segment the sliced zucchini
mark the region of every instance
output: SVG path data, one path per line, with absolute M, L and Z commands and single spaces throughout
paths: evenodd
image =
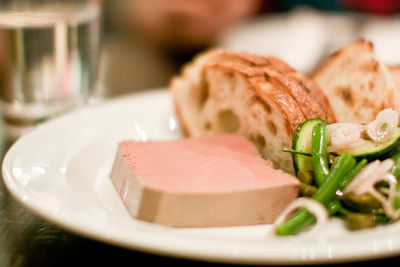
M 298 126 L 293 136 L 292 143 L 292 148 L 293 150 L 305 153 L 311 153 L 311 146 L 312 132 L 314 125 L 324 122 L 324 120 L 317 118 L 307 120 Z M 293 156 L 294 168 L 296 173 L 301 170 L 302 171 L 313 171 L 313 161 L 311 157 L 298 154 L 292 154 Z
M 357 158 L 365 158 L 369 160 L 379 159 L 385 157 L 393 152 L 398 151 L 399 147 L 400 137 L 400 127 L 397 128 L 389 140 L 383 143 L 379 143 L 369 140 L 362 139 L 358 141 L 353 145 L 347 148 L 344 148 L 336 151 L 332 151 L 333 153 L 340 154 L 346 154 L 344 153 L 350 154 Z
M 339 155 L 344 154 L 350 154 L 358 159 L 365 158 L 370 161 L 372 160 L 384 158 L 395 152 L 400 152 L 400 127 L 398 127 L 388 141 L 382 143 L 378 143 L 371 140 L 361 139 L 352 145 L 346 148 L 330 151 L 333 154 Z M 298 126 L 293 136 L 292 147 L 293 151 L 304 153 L 311 153 L 311 148 L 312 128 L 318 123 L 324 122 L 322 119 L 316 118 L 307 120 Z M 313 162 L 311 157 L 299 154 L 300 153 L 292 153 L 293 157 L 294 167 L 296 174 L 300 171 L 313 171 Z

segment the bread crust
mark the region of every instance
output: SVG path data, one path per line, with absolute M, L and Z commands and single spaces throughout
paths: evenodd
M 337 121 L 333 111 L 329 102 L 325 94 L 315 81 L 297 72 L 293 72 L 295 73 L 289 73 L 288 76 L 296 79 L 300 86 L 302 86 L 312 99 L 317 102 L 322 109 L 326 116 L 325 120 L 329 122 L 329 123 L 333 123 Z
M 304 86 L 302 86 L 299 80 L 293 76 L 289 76 L 281 74 L 274 70 L 270 68 L 264 68 L 264 77 L 269 81 L 276 87 L 287 91 L 297 102 L 303 114 L 306 119 L 317 118 L 321 118 L 328 121 L 328 114 L 323 110 L 318 102 L 313 98 L 311 96 Z
M 287 132 L 290 136 L 294 133 L 298 125 L 305 121 L 306 119 L 301 110 L 298 104 L 289 93 L 283 90 L 277 88 L 266 83 L 259 82 L 254 85 L 258 94 L 259 94 L 262 99 L 266 99 L 269 98 L 276 102 L 279 108 L 281 113 L 283 114 L 286 119 L 287 123 Z
M 249 54 L 245 53 L 230 52 L 226 51 L 221 51 L 221 53 L 219 56 L 219 61 L 226 61 L 226 60 L 244 64 L 252 67 L 269 67 L 274 69 L 280 73 L 290 73 L 297 71 L 288 64 L 282 60 L 278 58 L 271 56 L 266 57 L 262 56 Z
M 322 72 L 336 60 L 342 56 L 349 48 L 349 47 L 353 47 L 357 46 L 366 48 L 369 52 L 374 53 L 374 48 L 372 42 L 370 42 L 364 39 L 359 39 L 359 40 L 349 45 L 342 47 L 336 51 L 334 52 L 323 61 L 314 71 L 310 76 L 311 78 L 315 78 L 317 76 Z

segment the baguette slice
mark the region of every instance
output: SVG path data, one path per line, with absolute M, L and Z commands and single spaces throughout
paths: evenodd
M 258 148 L 262 157 L 269 159 L 274 163 L 274 167 L 293 173 L 292 158 L 289 153 L 282 152 L 282 148 L 291 148 L 292 136 L 297 126 L 308 118 L 316 116 L 326 118 L 326 114 L 318 103 L 309 94 L 304 88 L 298 85 L 300 81 L 286 76 L 296 71 L 280 59 L 263 57 L 239 53 L 235 53 L 218 50 L 211 50 L 199 55 L 183 69 L 181 74 L 172 79 L 170 87 L 178 119 L 185 134 L 190 137 L 197 137 L 232 132 L 240 134 L 253 142 Z M 316 113 L 311 114 L 310 110 Z
M 344 47 L 323 62 L 313 75 L 313 78 L 325 93 L 332 108 L 337 121 L 344 122 L 365 123 L 373 120 L 379 111 L 383 109 L 395 106 L 393 99 L 394 93 L 392 78 L 385 65 L 379 62 L 376 57 L 372 44 L 364 40 L 360 40 L 356 42 Z
M 298 103 L 301 110 L 306 119 L 319 118 L 331 122 L 335 121 L 332 111 L 328 117 L 329 112 L 325 111 L 330 109 L 329 104 L 325 110 L 320 103 L 318 97 L 315 97 L 316 93 L 312 94 L 307 89 L 304 85 L 303 80 L 304 82 L 307 78 L 296 72 L 283 74 L 271 68 L 267 67 L 263 69 L 265 73 L 264 75 L 265 79 L 271 83 L 276 87 L 287 91 L 296 101 Z M 307 81 L 316 85 L 311 86 L 311 87 L 320 92 L 316 84 L 312 80 Z

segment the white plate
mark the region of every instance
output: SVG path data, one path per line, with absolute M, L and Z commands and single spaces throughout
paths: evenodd
M 171 99 L 166 90 L 154 90 L 148 92 L 115 99 L 99 105 L 86 108 L 49 121 L 16 142 L 8 152 L 3 163 L 3 178 L 8 188 L 15 197 L 37 214 L 54 223 L 75 233 L 108 243 L 131 249 L 186 258 L 232 263 L 294 264 L 352 261 L 390 256 L 400 254 L 400 223 L 374 229 L 351 233 L 344 228 L 339 220 L 333 221 L 329 224 L 323 234 L 317 237 L 304 236 L 283 238 L 269 236 L 270 225 L 264 225 L 241 227 L 194 229 L 176 229 L 134 220 L 129 215 L 114 189 L 108 177 L 113 161 L 118 142 L 123 139 L 172 139 L 181 137 L 180 131 L 173 114 Z

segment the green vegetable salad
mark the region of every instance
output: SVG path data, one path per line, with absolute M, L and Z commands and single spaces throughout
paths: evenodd
M 331 217 L 336 217 L 344 220 L 346 226 L 352 230 L 363 229 L 394 222 L 400 218 L 400 128 L 398 124 L 398 113 L 393 109 L 385 109 L 378 114 L 375 120 L 367 124 L 343 123 L 336 123 L 330 124 L 320 119 L 310 119 L 301 124 L 297 129 L 293 137 L 292 149 L 284 149 L 284 151 L 292 153 L 295 172 L 300 182 L 300 197 L 286 209 L 276 222 L 274 230 L 277 235 L 293 235 L 311 227 L 315 228 Z

